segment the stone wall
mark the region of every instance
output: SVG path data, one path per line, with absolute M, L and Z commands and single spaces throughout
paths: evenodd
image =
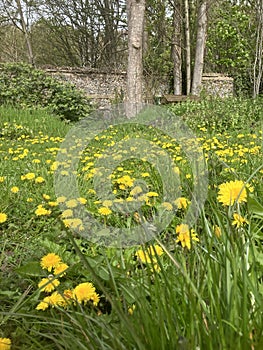
M 204 73 L 202 79 L 202 86 L 201 90 L 203 94 L 215 96 L 223 98 L 226 97 L 233 96 L 234 90 L 234 85 L 233 78 L 228 77 L 221 74 L 213 73 Z
M 49 74 L 60 79 L 61 80 L 73 83 L 77 88 L 82 89 L 91 100 L 94 105 L 99 106 L 104 106 L 113 103 L 118 103 L 123 102 L 126 92 L 126 72 L 105 72 L 93 69 L 71 68 L 46 68 L 45 71 Z M 202 82 L 202 90 L 208 95 L 214 95 L 222 97 L 233 95 L 233 79 L 219 74 L 204 74 Z M 160 99 L 163 94 L 168 94 L 170 89 L 168 77 L 161 80 L 153 79 L 144 84 L 144 95 L 145 101 L 150 103 Z
M 116 103 L 123 102 L 126 92 L 126 81 L 127 76 L 126 72 L 105 72 L 93 69 L 69 68 L 46 68 L 45 71 L 49 74 L 60 79 L 60 80 L 69 82 L 74 84 L 77 88 L 82 89 L 91 100 L 93 104 L 100 106 L 104 106 L 114 102 Z M 152 81 L 149 85 L 144 83 L 144 97 L 146 102 L 152 103 L 156 96 L 161 96 L 169 91 L 168 79 L 161 82 Z

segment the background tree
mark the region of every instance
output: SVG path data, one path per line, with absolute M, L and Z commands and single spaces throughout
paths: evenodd
M 28 60 L 30 64 L 34 65 L 34 58 L 31 40 L 31 26 L 34 14 L 33 13 L 34 6 L 32 1 L 24 0 L 1 0 L 0 4 L 2 7 L 2 22 L 11 23 L 13 24 L 13 26 L 22 32 L 25 40 L 27 50 Z
M 124 45 L 123 43 L 124 29 L 126 25 L 124 16 L 125 10 L 125 4 L 123 0 L 116 0 L 112 1 L 106 0 L 93 0 L 89 1 L 83 0 L 42 0 L 42 5 L 38 10 L 42 20 L 42 24 L 45 23 L 47 31 L 52 34 L 52 39 L 55 45 L 59 50 L 63 60 L 68 62 L 68 65 L 75 66 L 112 69 L 121 67 L 122 61 L 119 57 L 123 55 Z
M 128 54 L 127 77 L 127 101 L 129 106 L 127 111 L 127 115 L 130 116 L 134 115 L 137 111 L 133 107 L 135 103 L 140 105 L 143 101 L 143 94 L 142 90 L 143 82 L 143 64 L 142 60 L 143 56 L 143 46 L 144 26 L 145 4 L 145 0 L 127 0 L 127 8 L 128 30 Z
M 172 49 L 173 71 L 173 79 L 174 81 L 173 86 L 173 90 L 174 94 L 178 95 L 182 95 L 182 5 L 180 0 L 174 0 L 173 5 L 173 33 L 172 44 L 171 51 Z
M 185 58 L 186 66 L 186 93 L 187 95 L 190 94 L 191 84 L 191 51 L 190 32 L 189 13 L 189 4 L 188 0 L 184 0 L 184 10 L 185 18 L 184 16 L 185 22 L 185 48 L 186 60 Z
M 222 73 L 233 77 L 235 84 L 235 90 L 237 94 L 252 94 L 253 88 L 253 65 L 255 61 L 256 39 L 256 10 L 255 1 L 240 1 L 218 0 L 210 9 L 210 13 L 211 19 L 209 23 L 205 66 L 206 71 Z
M 24 37 L 20 30 L 19 30 L 10 23 L 6 22 L 0 26 L 0 62 L 17 62 L 19 61 L 28 62 L 28 58 L 26 50 L 24 41 Z
M 147 44 L 143 56 L 144 74 L 147 81 L 147 85 L 152 91 L 156 90 L 158 85 L 165 80 L 172 86 L 171 80 L 173 69 L 173 62 L 171 58 L 171 46 L 174 42 L 173 28 L 172 23 L 172 11 L 173 9 L 171 1 L 167 0 L 146 0 L 145 25 L 145 31 L 147 34 Z
M 255 5 L 255 9 L 256 15 L 255 13 L 256 21 L 256 36 L 255 51 L 253 69 L 253 97 L 256 97 L 260 92 L 260 87 L 263 86 L 262 77 L 263 79 L 263 4 L 262 0 L 256 0 Z
M 197 22 L 197 35 L 195 53 L 194 70 L 193 74 L 191 91 L 193 95 L 199 95 L 200 91 L 200 88 L 202 80 L 203 68 L 204 63 L 205 45 L 206 41 L 207 21 L 207 3 L 208 2 L 204 1 L 199 6 Z
M 145 0 L 146 4 L 143 44 L 143 73 L 147 82 L 146 87 L 156 91 L 162 81 L 167 81 L 175 94 L 189 94 L 192 82 L 192 93 L 197 93 L 201 75 L 202 65 L 205 72 L 223 73 L 234 78 L 237 95 L 244 93 L 256 96 L 262 92 L 262 42 L 263 38 L 262 17 L 262 0 L 218 0 L 209 3 L 209 9 L 207 27 L 207 35 L 201 32 L 200 20 L 204 18 L 198 15 L 200 4 L 209 2 L 204 0 Z M 105 70 L 126 70 L 128 53 L 128 28 L 126 12 L 126 5 L 131 1 L 119 0 L 0 0 L 0 61 L 18 61 L 35 63 L 37 66 L 46 65 L 89 67 Z

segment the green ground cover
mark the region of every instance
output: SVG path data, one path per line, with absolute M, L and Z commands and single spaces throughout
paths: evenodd
M 61 167 L 56 158 L 66 135 L 73 126 L 42 111 L 23 111 L 5 107 L 0 109 L 0 263 L 0 349 L 9 349 L 1 344 L 1 339 L 11 338 L 12 349 L 228 349 L 260 349 L 263 345 L 263 251 L 262 247 L 263 229 L 262 100 L 253 101 L 232 99 L 223 101 L 203 101 L 199 103 L 187 103 L 171 107 L 191 128 L 202 148 L 208 169 L 208 191 L 203 209 L 197 221 L 190 227 L 182 222 L 191 203 L 194 185 L 193 172 L 182 147 L 173 138 L 149 128 L 110 128 L 96 138 L 80 157 L 77 174 L 80 191 L 79 196 L 57 197 L 54 188 L 54 175 L 59 174 L 67 184 L 69 174 L 66 166 Z M 152 146 L 167 152 L 176 164 L 174 175 L 180 179 L 181 192 L 180 197 L 163 200 L 162 177 L 148 159 L 127 159 L 116 151 L 113 155 L 118 163 L 108 178 L 113 194 L 101 200 L 93 184 L 98 180 L 100 170 L 96 163 L 111 146 L 123 138 L 135 138 L 139 136 L 152 142 Z M 132 228 L 146 220 L 151 222 L 157 213 L 176 213 L 168 226 L 154 239 L 144 244 L 121 249 L 104 247 L 95 240 L 91 241 L 82 236 L 88 226 L 74 212 L 79 205 L 89 210 L 105 229 L 109 226 Z M 126 216 L 116 211 L 117 205 L 135 206 Z

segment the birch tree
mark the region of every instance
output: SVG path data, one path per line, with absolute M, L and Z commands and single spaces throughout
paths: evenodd
M 194 73 L 193 71 L 192 87 L 191 91 L 193 95 L 199 95 L 202 79 L 203 70 L 204 62 L 204 57 L 206 37 L 207 23 L 207 2 L 203 1 L 200 6 L 199 9 L 198 13 L 197 30 L 197 36 L 195 54 Z
M 21 2 L 20 0 L 16 0 L 16 3 L 20 21 L 22 31 L 25 37 L 26 44 L 27 48 L 29 63 L 33 65 L 34 65 L 34 57 L 31 43 L 29 30 L 27 24 L 25 20 L 23 11 L 22 7 Z
M 176 95 L 181 95 L 182 93 L 182 22 L 181 1 L 179 0 L 174 0 L 173 19 L 173 28 L 172 49 L 173 71 L 173 75 L 174 85 L 173 87 L 175 96 Z
M 260 89 L 262 83 L 263 73 L 263 4 L 262 0 L 257 0 L 256 3 L 256 29 L 256 39 L 255 56 L 253 68 L 253 96 L 254 98 L 259 95 Z
M 129 117 L 134 115 L 136 112 L 133 107 L 133 106 L 143 103 L 143 64 L 142 60 L 143 56 L 143 47 L 144 25 L 145 4 L 145 0 L 127 0 L 127 8 L 128 30 L 128 54 L 127 77 L 127 95 L 126 97 L 129 111 L 126 112 Z
M 185 42 L 186 62 L 186 94 L 188 95 L 190 94 L 191 84 L 191 52 L 190 33 L 189 14 L 189 5 L 188 0 L 184 0 L 184 4 L 185 22 Z
M 1 0 L 0 3 L 2 7 L 2 12 L 4 13 L 6 21 L 10 22 L 23 33 L 27 49 L 28 60 L 30 64 L 34 65 L 34 58 L 31 40 L 30 29 L 30 15 L 31 17 L 33 7 L 30 1 L 25 1 L 21 2 L 21 0 Z

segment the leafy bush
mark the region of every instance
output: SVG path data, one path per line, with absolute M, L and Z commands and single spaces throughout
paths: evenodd
M 90 105 L 88 100 L 83 93 L 75 88 L 72 84 L 61 82 L 56 79 L 49 76 L 43 71 L 36 69 L 31 66 L 24 64 L 10 63 L 12 64 L 0 64 L 0 104 L 10 104 L 14 106 L 18 106 L 24 108 L 45 108 L 64 119 L 75 121 L 87 116 L 90 110 Z
M 262 121 L 262 98 L 258 97 L 257 99 L 231 98 L 219 99 L 221 98 L 208 98 L 197 102 L 189 101 L 182 103 L 169 106 L 173 113 L 184 118 L 190 127 L 194 129 L 205 128 L 210 131 L 222 132 L 228 130 L 235 130 L 237 131 L 242 129 L 253 130 L 254 126 Z

